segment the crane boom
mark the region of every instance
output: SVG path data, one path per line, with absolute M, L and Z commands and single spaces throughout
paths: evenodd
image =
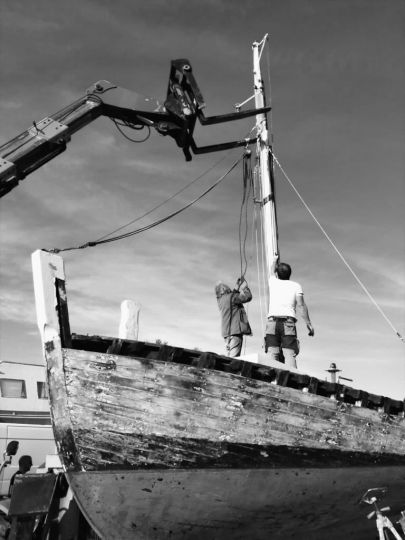
M 203 125 L 222 123 L 240 119 L 269 111 L 269 107 L 209 117 L 205 116 L 203 110 L 205 106 L 204 100 L 193 75 L 191 65 L 187 59 L 172 60 L 166 99 L 162 105 L 156 100 L 119 87 L 107 81 L 101 80 L 91 86 L 83 97 L 56 113 L 35 123 L 27 130 L 0 147 L 0 198 L 11 190 L 29 174 L 64 151 L 73 134 L 97 118 L 102 115 L 121 122 L 128 127 L 137 129 L 144 127 L 155 128 L 160 134 L 171 136 L 183 151 L 187 161 L 192 160 L 191 151 L 196 154 L 218 151 L 254 143 L 256 138 L 238 140 L 224 143 L 198 147 L 192 137 L 197 119 Z

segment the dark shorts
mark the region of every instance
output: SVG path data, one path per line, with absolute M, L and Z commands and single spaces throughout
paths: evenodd
M 266 325 L 265 346 L 266 353 L 268 347 L 275 347 L 291 349 L 298 353 L 298 344 L 295 319 L 291 317 L 269 317 Z

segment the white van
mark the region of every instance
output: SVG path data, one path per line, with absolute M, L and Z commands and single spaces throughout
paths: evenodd
M 0 476 L 0 496 L 7 495 L 10 478 L 18 469 L 18 460 L 23 455 L 31 455 L 33 466 L 30 472 L 35 472 L 45 461 L 46 455 L 57 453 L 51 425 L 47 388 L 45 381 L 45 369 L 43 365 L 36 365 L 2 361 L 0 365 L 0 458 L 2 457 L 9 442 L 14 440 L 19 442 L 18 452 L 12 459 L 12 463 L 4 468 Z

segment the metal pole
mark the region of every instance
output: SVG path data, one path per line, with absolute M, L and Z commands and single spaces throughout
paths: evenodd
M 261 192 L 263 238 L 265 247 L 265 265 L 268 279 L 270 273 L 270 269 L 274 255 L 279 254 L 278 245 L 278 235 L 276 211 L 274 192 L 274 186 L 273 165 L 270 150 L 268 126 L 266 114 L 256 115 L 257 143 L 256 157 L 258 161 Z M 265 106 L 265 101 L 264 86 L 260 66 L 260 56 L 264 45 L 267 40 L 267 34 L 260 43 L 253 43 L 253 65 L 255 106 L 260 108 Z

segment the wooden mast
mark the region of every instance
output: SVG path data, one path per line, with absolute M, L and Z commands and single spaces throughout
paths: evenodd
M 270 274 L 270 269 L 274 255 L 279 254 L 278 243 L 278 235 L 276 209 L 274 190 L 273 160 L 270 150 L 268 124 L 266 114 L 258 114 L 256 118 L 257 142 L 256 156 L 258 163 L 259 174 L 258 174 L 261 193 L 262 225 L 263 231 L 264 251 L 266 275 L 266 285 Z M 261 75 L 260 62 L 261 55 L 268 38 L 267 33 L 261 42 L 253 42 L 253 53 L 254 95 L 256 108 L 260 108 L 265 106 L 265 97 L 263 80 Z

